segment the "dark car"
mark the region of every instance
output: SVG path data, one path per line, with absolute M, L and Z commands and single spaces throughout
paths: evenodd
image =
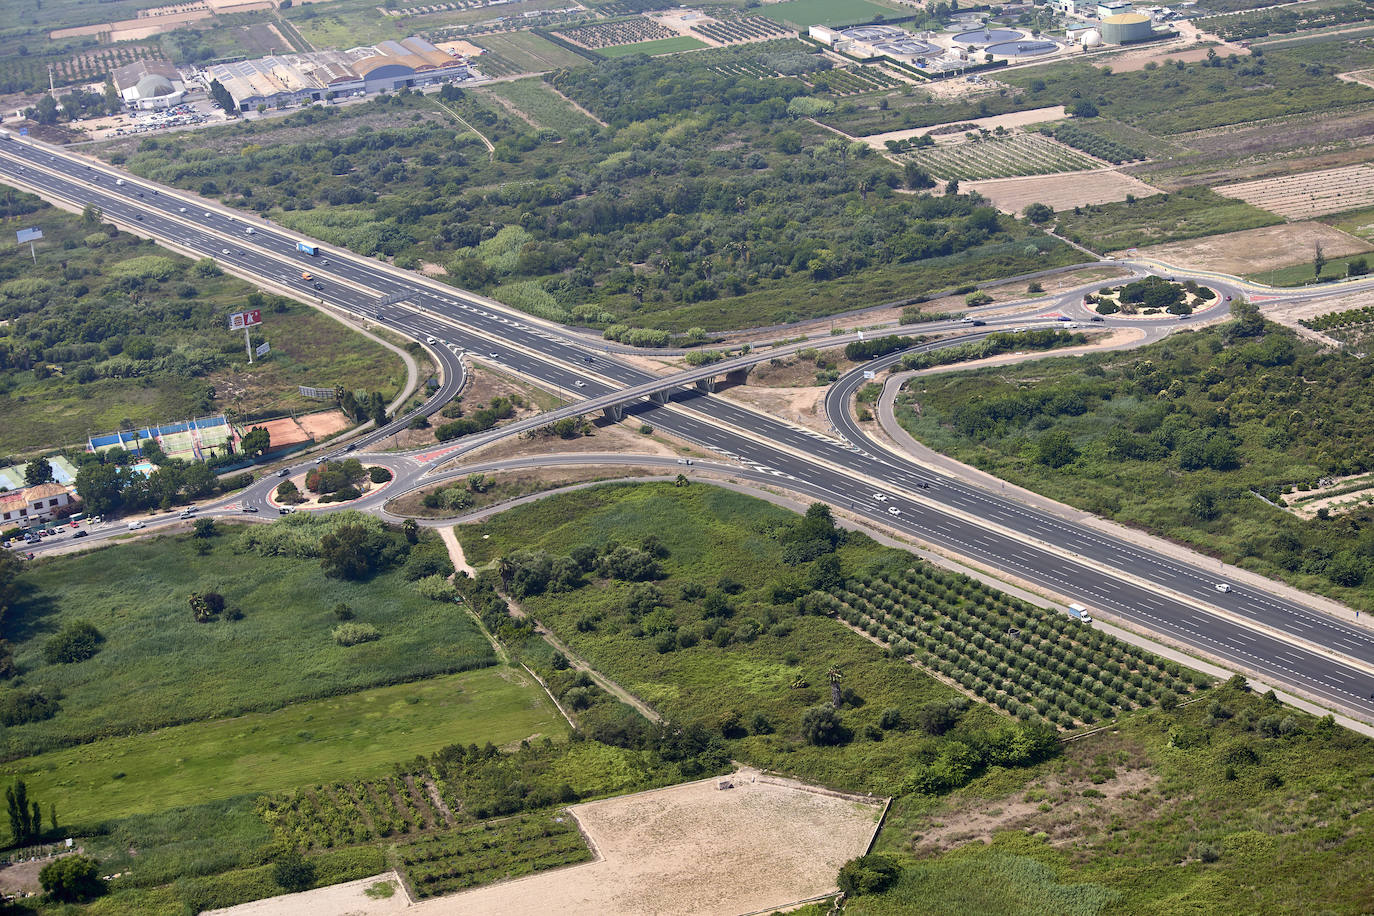
M 290 468 L 283 468 L 277 474 L 278 478 L 290 477 Z
M 974 319 L 971 323 L 972 326 L 986 326 L 986 321 Z
M 240 507 L 240 511 L 244 513 L 257 513 L 259 510 L 257 506 L 249 505 L 244 505 Z
M 85 530 L 78 530 L 73 534 L 73 538 L 78 538 L 87 537 L 89 534 L 89 532 Z
M 1090 318 L 1090 321 L 1095 322 L 1102 322 L 1104 321 L 1103 317 L 1099 315 L 1095 315 Z
M 290 514 L 293 510 L 287 507 L 279 507 L 279 514 L 284 516 Z
M 317 282 L 313 284 L 313 288 L 318 291 L 319 290 L 323 290 L 323 284 Z
M 141 213 L 139 214 L 135 214 L 135 219 L 139 221 L 143 221 L 144 217 Z

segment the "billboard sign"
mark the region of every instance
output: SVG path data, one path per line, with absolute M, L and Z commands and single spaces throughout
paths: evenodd
M 270 352 L 270 343 L 264 342 L 255 349 L 255 357 L 261 357 Z
M 235 330 L 244 329 L 262 324 L 261 311 L 256 309 L 230 315 L 229 320 L 229 330 Z
M 337 391 L 335 388 L 325 388 L 306 386 L 298 386 L 300 394 L 304 397 L 314 399 L 327 401 L 336 399 Z
M 28 228 L 17 231 L 17 242 L 21 244 L 27 242 L 31 242 L 42 239 L 44 237 L 41 229 L 37 228 Z

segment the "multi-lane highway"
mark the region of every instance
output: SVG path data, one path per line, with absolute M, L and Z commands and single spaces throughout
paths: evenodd
M 862 376 L 844 379 L 831 396 L 831 418 L 849 442 L 834 440 L 712 395 L 684 391 L 666 406 L 638 400 L 631 409 L 644 421 L 738 462 L 740 476 L 771 483 L 830 503 L 1075 600 L 1081 600 L 1210 655 L 1228 660 L 1365 718 L 1374 718 L 1374 635 L 1266 591 L 1234 582 L 1222 593 L 1218 573 L 1149 552 L 1138 546 L 913 464 L 874 447 L 848 417 L 849 397 Z M 314 257 L 296 251 L 297 236 L 169 189 L 100 168 L 60 151 L 0 140 L 0 179 L 79 208 L 90 202 L 123 223 L 195 254 L 211 256 L 280 288 L 318 298 L 427 343 L 444 366 L 445 386 L 426 406 L 436 410 L 461 377 L 460 349 L 581 399 L 569 412 L 579 412 L 662 387 L 663 382 L 578 334 L 510 312 L 497 304 L 432 284 L 341 251 Z M 454 456 L 509 430 L 431 450 L 423 461 L 394 456 L 384 459 L 399 475 L 391 494 L 438 477 L 421 477 Z M 264 507 L 273 479 L 257 483 L 242 498 L 245 504 Z M 1075 290 L 1050 305 L 1067 312 L 1078 306 Z M 1009 319 L 974 333 L 983 334 L 1025 319 Z M 375 433 L 364 441 L 391 434 L 389 428 Z

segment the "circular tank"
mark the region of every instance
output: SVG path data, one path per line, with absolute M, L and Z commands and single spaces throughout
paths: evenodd
M 1058 44 L 1052 41 L 1038 40 L 1026 40 L 1005 42 L 987 46 L 983 49 L 988 53 L 998 56 L 1018 58 L 1038 56 L 1054 52 L 1059 48 Z
M 1089 29 L 1080 35 L 1078 39 L 1079 44 L 1085 48 L 1099 47 L 1102 43 L 1102 35 L 1095 29 Z
M 1012 42 L 1025 37 L 1025 33 L 1019 31 L 1006 29 L 980 29 L 960 33 L 954 36 L 953 41 L 959 44 L 982 46 L 1000 43 Z
M 1100 30 L 1103 40 L 1110 44 L 1122 44 L 1149 39 L 1153 36 L 1152 20 L 1149 16 L 1138 13 L 1124 13 L 1107 17 L 1102 21 Z

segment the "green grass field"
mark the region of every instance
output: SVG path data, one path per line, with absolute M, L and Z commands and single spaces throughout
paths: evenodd
M 1301 263 L 1282 268 L 1249 274 L 1247 278 L 1265 284 L 1282 287 L 1298 287 L 1312 284 L 1315 278 L 1315 271 L 1308 252 L 1309 259 Z M 1347 266 L 1351 261 L 1362 260 L 1368 266 L 1374 255 L 1364 253 L 1329 259 L 1323 267 L 1322 278 L 1329 280 L 1333 278 L 1344 278 L 1347 274 Z
M 864 0 L 789 0 L 781 3 L 764 5 L 758 8 L 757 13 L 781 23 L 804 27 L 815 25 L 845 25 L 870 22 L 881 16 L 891 16 L 894 8 L 868 2 Z
M 508 62 L 522 72 L 538 72 L 589 65 L 589 61 L 530 32 L 520 31 L 499 33 L 477 37 L 474 43 Z M 476 62 L 478 69 L 482 68 L 482 58 L 478 57 Z
M 165 537 L 44 562 L 25 575 L 26 591 L 5 617 L 6 637 L 13 643 L 24 686 L 62 691 L 61 710 L 53 719 L 5 728 L 0 746 L 6 755 L 26 754 L 64 744 L 173 724 L 280 707 L 294 700 L 321 697 L 494 664 L 490 646 L 467 616 L 457 608 L 423 599 L 397 571 L 361 583 L 326 578 L 316 561 L 235 552 L 233 532 L 218 536 L 210 554 L 198 556 L 189 537 Z M 73 619 L 91 620 L 106 638 L 96 657 L 76 664 L 45 664 L 42 651 L 45 640 Z M 340 601 L 352 606 L 358 621 L 375 625 L 383 635 L 376 641 L 348 648 L 336 645 L 329 634 L 338 623 L 332 610 Z M 188 593 L 213 589 L 223 592 L 228 608 L 242 611 L 242 619 L 196 624 L 188 605 Z
M 567 728 L 540 688 L 522 672 L 504 668 L 470 672 L 301 703 L 276 711 L 180 726 L 128 737 L 108 739 L 3 764 L 0 779 L 24 778 L 33 796 L 54 802 L 67 823 L 114 818 L 252 793 L 276 792 L 325 780 L 337 780 L 382 773 L 395 762 L 454 743 L 487 742 L 502 745 L 537 734 L 563 737 Z
M 574 108 L 568 101 L 537 78 L 525 79 L 493 84 L 489 90 L 508 101 L 540 126 L 565 134 L 580 129 L 595 129 L 598 125 L 591 118 Z
M 609 58 L 628 56 L 634 54 L 643 54 L 654 56 L 675 53 L 707 47 L 705 43 L 689 36 L 674 37 L 597 49 L 596 53 Z

